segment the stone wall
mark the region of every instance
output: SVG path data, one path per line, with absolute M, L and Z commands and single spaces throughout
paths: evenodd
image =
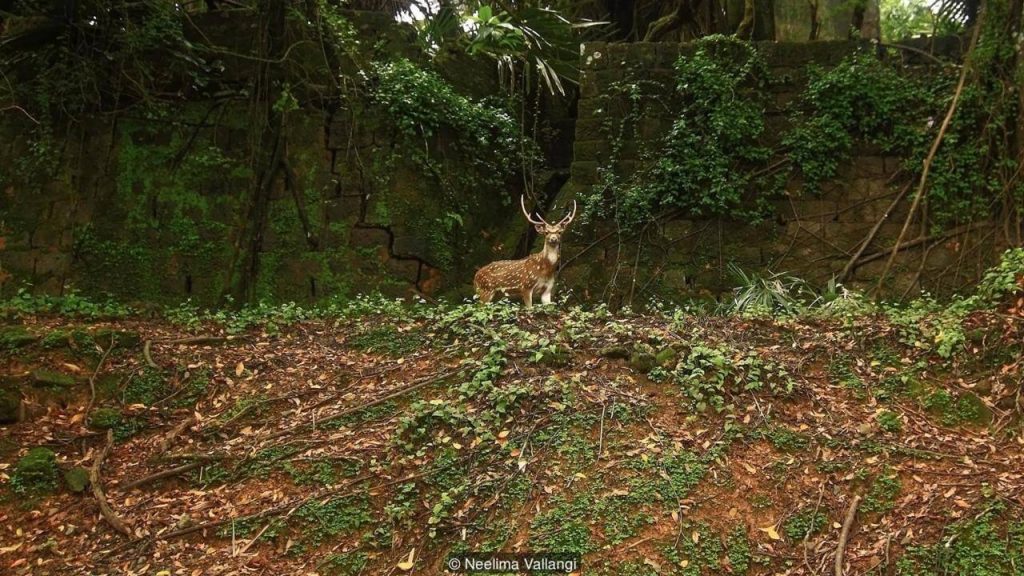
M 223 295 L 254 177 L 250 170 L 254 138 L 252 102 L 240 98 L 181 102 L 166 116 L 153 116 L 129 112 L 83 120 L 53 137 L 57 160 L 38 178 L 26 182 L 8 177 L 37 156 L 34 123 L 17 113 L 0 115 L 0 298 L 25 286 L 55 295 L 75 288 L 131 301 L 216 303 Z M 535 239 L 513 203 L 523 183 L 511 182 L 501 190 L 475 190 L 455 199 L 411 162 L 395 162 L 385 183 L 379 180 L 379 160 L 394 151 L 395 134 L 387 119 L 365 100 L 318 101 L 316 87 L 330 81 L 331 70 L 316 66 L 319 50 L 295 49 L 297 95 L 302 106 L 288 115 L 285 156 L 294 173 L 275 180 L 255 291 L 258 299 L 304 302 L 376 291 L 399 297 L 415 294 L 469 296 L 473 270 L 490 260 L 521 256 Z M 583 299 L 641 303 L 648 298 L 724 292 L 733 284 L 728 267 L 785 271 L 822 282 L 839 270 L 897 193 L 890 180 L 899 161 L 863 145 L 821 196 L 802 194 L 800 182 L 792 178 L 774 219 L 756 226 L 724 221 L 673 220 L 655 223 L 634 234 L 622 234 L 601 221 L 575 225 L 567 239 L 562 285 Z M 612 141 L 603 127 L 607 118 L 622 114 L 625 103 L 607 102 L 608 85 L 627 78 L 642 78 L 646 89 L 671 93 L 674 61 L 692 48 L 678 44 L 592 44 L 582 48 L 579 101 L 543 98 L 541 123 L 548 159 L 533 188 L 546 207 L 561 206 L 598 183 L 598 168 L 608 161 Z M 804 86 L 807 64 L 831 65 L 864 44 L 844 42 L 758 44 L 771 66 L 772 105 L 766 110 L 770 141 L 785 129 L 784 108 Z M 939 292 L 972 279 L 986 262 L 959 258 L 974 237 L 949 237 L 949 242 L 929 249 L 918 274 L 921 253 L 901 254 L 892 291 L 923 287 Z M 361 60 L 341 63 L 349 75 L 373 59 L 414 55 L 411 30 L 384 18 L 353 14 L 362 40 Z M 617 171 L 633 172 L 674 119 L 670 108 L 651 104 L 625 135 Z M 496 71 L 492 63 L 449 54 L 439 71 L 463 93 L 481 97 L 499 91 Z M 237 33 L 246 23 L 217 17 L 196 20 L 204 35 L 235 53 L 247 52 L 253 35 Z M 906 209 L 898 207 L 864 254 L 870 255 L 892 245 Z M 456 235 L 435 233 L 447 215 L 440 197 L 464 207 Z M 444 160 L 443 171 L 455 174 L 464 167 L 457 156 L 447 154 L 444 134 L 427 144 Z M 865 286 L 873 281 L 884 261 L 876 258 L 855 269 L 851 284 Z M 225 60 L 225 81 L 242 83 L 253 63 Z M 949 41 L 939 47 L 953 52 L 960 45 Z
M 189 298 L 208 306 L 223 297 L 254 178 L 251 166 L 259 129 L 252 124 L 264 103 L 253 103 L 245 97 L 175 103 L 166 116 L 129 111 L 76 122 L 48 140 L 53 161 L 28 180 L 13 177 L 34 154 L 37 126 L 17 113 L 0 115 L 0 298 L 28 285 L 33 291 L 59 294 L 75 288 L 91 294 L 109 293 L 120 300 L 173 303 Z M 360 41 L 360 51 L 334 71 L 326 69 L 319 45 L 295 41 L 286 70 L 292 77 L 301 108 L 288 113 L 285 132 L 285 159 L 293 171 L 275 179 L 254 293 L 259 300 L 308 302 L 326 297 L 381 291 L 388 295 L 434 294 L 461 284 L 479 262 L 493 257 L 490 246 L 478 239 L 479 230 L 499 236 L 508 220 L 501 196 L 493 193 L 466 199 L 461 243 L 454 256 L 441 253 L 435 224 L 444 216 L 443 194 L 450 194 L 410 162 L 396 161 L 386 185 L 375 177 L 376 164 L 395 147 L 394 127 L 357 92 L 339 101 L 318 100 L 321 89 L 339 72 L 353 76 L 373 60 L 418 56 L 412 30 L 379 13 L 351 13 Z M 462 93 L 477 97 L 499 93 L 496 69 L 490 61 L 451 54 L 436 69 Z M 226 18 L 214 14 L 195 16 L 197 30 L 227 53 L 249 53 L 254 37 L 243 15 Z M 222 84 L 244 86 L 254 62 L 225 56 Z M 445 155 L 444 170 L 456 173 L 462 168 L 458 154 Z M 445 135 L 441 134 L 426 144 L 445 154 Z
M 745 270 L 785 272 L 822 284 L 838 274 L 907 183 L 895 174 L 903 159 L 884 155 L 877 149 L 861 143 L 833 181 L 826 183 L 819 195 L 805 192 L 798 176 L 789 176 L 784 199 L 775 204 L 775 217 L 757 225 L 721 220 L 672 219 L 626 234 L 600 222 L 581 227 L 572 236 L 563 277 L 582 296 L 601 297 L 614 302 L 640 303 L 652 296 L 673 298 L 681 294 L 718 295 L 736 284 L 729 265 Z M 656 154 L 658 141 L 673 124 L 673 109 L 657 96 L 672 93 L 675 61 L 693 49 L 691 45 L 660 43 L 613 44 L 591 43 L 582 48 L 581 65 L 583 70 L 571 180 L 562 192 L 561 202 L 602 187 L 599 169 L 606 166 L 625 178 Z M 874 50 L 869 43 L 839 41 L 807 43 L 756 43 L 769 67 L 771 100 L 765 112 L 765 144 L 776 145 L 787 126 L 786 108 L 806 85 L 808 65 L 831 66 L 856 50 Z M 925 254 L 912 250 L 900 253 L 886 288 L 890 296 L 921 289 L 945 293 L 975 279 L 989 261 L 986 257 L 963 261 L 964 250 L 981 239 L 971 235 L 949 235 L 948 241 L 930 247 Z M 909 201 L 895 206 L 845 284 L 862 288 L 873 286 L 886 262 L 881 253 L 892 246 L 901 231 Z M 608 133 L 609 119 L 620 119 L 631 104 L 609 87 L 619 81 L 641 82 L 645 95 L 636 121 L 624 128 L 621 138 Z M 914 222 L 904 240 L 922 235 L 921 224 Z M 954 55 L 959 43 L 947 40 L 937 45 Z M 620 144 L 615 167 L 609 166 L 614 141 Z

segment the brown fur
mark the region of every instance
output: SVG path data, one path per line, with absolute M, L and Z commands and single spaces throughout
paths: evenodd
M 556 271 L 556 263 L 552 263 L 542 251 L 520 260 L 505 260 L 492 262 L 479 270 L 474 277 L 474 287 L 482 302 L 489 303 L 497 292 L 518 296 L 525 302 L 532 301 L 532 294 L 549 282 L 553 282 Z

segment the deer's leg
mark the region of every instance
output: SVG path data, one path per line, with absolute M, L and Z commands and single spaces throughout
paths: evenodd
M 479 292 L 479 298 L 481 302 L 485 304 L 490 303 L 493 298 L 494 294 L 494 290 L 483 290 Z
M 542 304 L 550 304 L 552 300 L 553 289 L 555 282 L 553 278 L 544 284 L 543 291 L 541 295 L 541 300 Z
M 522 295 L 523 300 L 526 308 L 532 308 L 533 293 L 532 286 L 531 288 L 527 288 L 523 290 Z

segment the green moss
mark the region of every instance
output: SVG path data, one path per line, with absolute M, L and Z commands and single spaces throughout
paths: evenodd
M 319 575 L 327 576 L 355 576 L 363 574 L 368 561 L 366 553 L 360 552 L 348 552 L 344 553 L 333 553 L 326 556 L 322 562 L 317 566 Z
M 325 502 L 311 502 L 304 505 L 295 511 L 295 516 L 305 525 L 304 538 L 314 545 L 319 545 L 327 539 L 338 535 L 351 533 L 371 522 L 369 502 L 365 497 L 346 497 L 332 499 Z
M 897 413 L 887 410 L 883 410 L 876 415 L 876 420 L 881 430 L 891 433 L 898 433 L 902 428 L 902 421 Z
M 349 338 L 346 343 L 355 349 L 384 354 L 397 357 L 411 354 L 423 348 L 426 344 L 423 334 L 417 331 L 399 332 L 395 326 L 391 325 L 365 327 Z
M 655 360 L 658 365 L 664 368 L 670 368 L 675 365 L 679 354 L 673 347 L 665 347 L 656 354 Z
M 37 369 L 32 372 L 33 381 L 34 385 L 47 388 L 51 388 L 64 389 L 69 388 L 75 385 L 75 380 L 72 376 L 58 372 L 44 369 Z
M 119 425 L 123 422 L 123 416 L 120 410 L 114 408 L 105 407 L 96 409 L 89 415 L 88 422 L 89 426 L 95 429 L 102 430 L 112 429 Z
M 115 348 L 128 349 L 138 347 L 142 341 L 139 332 L 123 330 L 113 330 L 104 328 L 96 331 L 93 335 L 93 339 L 101 345 L 105 349 L 109 347 L 112 341 Z
M 587 522 L 593 512 L 593 500 L 591 494 L 579 494 L 570 500 L 558 496 L 552 499 L 552 507 L 535 516 L 530 527 L 530 542 L 537 549 L 553 552 L 574 553 L 584 554 L 596 549 L 596 544 L 592 541 L 590 529 Z
M 809 438 L 805 435 L 781 426 L 773 426 L 764 434 L 776 449 L 786 452 L 798 452 L 806 449 L 810 442 Z
M 34 447 L 15 464 L 10 483 L 14 493 L 26 495 L 41 495 L 51 492 L 57 487 L 58 471 L 56 456 L 52 450 L 44 447 Z
M 677 547 L 667 547 L 664 551 L 665 556 L 676 566 L 681 568 L 675 573 L 689 576 L 700 576 L 704 574 L 716 574 L 721 573 L 721 561 L 724 552 L 722 541 L 705 522 L 685 522 L 681 528 L 683 534 L 688 536 L 680 539 Z M 737 550 L 736 556 L 740 556 L 741 552 Z M 687 567 L 682 567 L 683 562 Z
M 63 472 L 63 477 L 65 485 L 73 492 L 79 493 L 85 491 L 89 484 L 89 471 L 82 467 L 73 467 Z
M 99 430 L 113 430 L 114 434 L 114 438 L 118 441 L 126 440 L 134 435 L 145 427 L 145 423 L 141 419 L 126 417 L 119 409 L 108 407 L 102 407 L 93 410 L 88 419 L 88 423 L 91 428 Z
M 20 415 L 21 397 L 17 390 L 13 388 L 0 387 L 0 424 L 10 424 L 18 421 Z
M 746 574 L 750 568 L 753 561 L 750 544 L 745 527 L 741 525 L 734 528 L 730 533 L 726 541 L 726 553 L 731 569 L 729 572 L 733 574 Z
M 874 481 L 860 506 L 861 511 L 867 513 L 886 513 L 892 510 L 895 505 L 895 501 L 902 489 L 902 484 L 899 478 L 893 470 L 886 468 Z
M 58 329 L 47 333 L 41 340 L 40 343 L 43 348 L 50 349 L 55 349 L 69 346 L 69 340 L 71 335 L 70 331 L 62 329 Z
M 968 392 L 961 392 L 957 396 L 942 388 L 936 388 L 921 395 L 920 400 L 925 409 L 930 413 L 940 417 L 943 424 L 950 426 L 965 424 L 984 424 L 991 420 L 991 412 L 977 396 Z
M 0 328 L 0 350 L 13 350 L 30 345 L 39 338 L 21 326 L 9 326 Z
M 164 374 L 158 369 L 147 368 L 130 379 L 125 388 L 122 395 L 122 401 L 126 404 L 139 404 L 150 405 L 168 396 L 169 392 Z

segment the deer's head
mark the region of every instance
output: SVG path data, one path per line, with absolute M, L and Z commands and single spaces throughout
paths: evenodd
M 524 214 L 528 221 L 535 226 L 536 231 L 545 237 L 545 250 L 557 254 L 560 248 L 561 236 L 565 230 L 574 218 L 576 211 L 576 203 L 573 199 L 573 207 L 569 214 L 555 224 L 549 223 L 539 216 L 535 220 L 531 215 L 525 206 L 524 198 L 521 194 L 521 207 Z

